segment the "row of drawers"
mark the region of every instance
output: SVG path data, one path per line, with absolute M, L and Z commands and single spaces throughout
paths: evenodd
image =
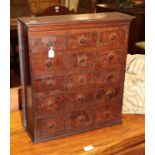
M 87 107 L 83 109 L 79 109 L 69 112 L 64 115 L 61 114 L 54 117 L 45 118 L 36 120 L 37 122 L 37 133 L 39 137 L 42 137 L 47 138 L 48 136 L 55 135 L 59 134 L 64 131 L 66 132 L 68 129 L 69 133 L 71 131 L 77 131 L 86 128 L 86 127 L 97 126 L 104 123 L 115 120 L 121 118 L 121 105 L 117 100 L 117 104 L 116 102 L 112 102 L 111 105 L 105 105 L 102 107 L 101 108 Z
M 82 89 L 74 90 L 73 90 L 69 92 L 64 92 L 60 94 L 49 95 L 41 97 L 39 97 L 36 95 L 34 104 L 35 106 L 35 116 L 37 119 L 47 117 L 64 113 L 76 110 L 77 109 L 83 109 L 86 107 L 90 107 L 99 108 L 105 105 L 107 105 L 112 106 L 112 102 L 113 103 L 120 100 L 122 91 L 123 90 L 119 87 L 103 87 L 105 88 L 93 89 L 88 89 L 80 90 Z
M 117 48 L 122 48 L 126 42 L 127 40 L 125 33 L 126 27 L 121 26 L 123 27 L 114 27 L 107 29 L 102 29 L 98 32 L 85 32 L 85 31 L 74 34 L 69 34 L 69 32 L 66 32 L 66 34 L 59 35 L 57 34 L 53 34 L 53 32 L 49 32 L 45 34 L 40 33 L 42 32 L 36 34 L 30 39 L 31 51 L 33 53 L 40 52 L 44 52 L 49 48 L 52 46 L 55 50 L 75 49 L 78 48 L 98 46 L 109 46 Z
M 102 68 L 95 71 L 80 72 L 68 74 L 66 75 L 60 75 L 47 78 L 39 79 L 33 81 L 33 92 L 43 92 L 53 90 L 51 91 L 61 90 L 65 90 L 67 91 L 79 88 L 83 89 L 90 88 L 99 88 L 101 87 L 113 85 L 113 86 L 118 84 L 119 83 L 123 80 L 122 72 L 122 68 L 121 67 L 117 69 L 106 69 Z
M 69 54 L 63 54 L 55 55 L 55 57 L 53 58 L 48 58 L 48 52 L 44 53 L 41 53 L 33 54 L 31 57 L 32 60 L 31 67 L 34 78 L 38 78 L 42 76 L 43 75 L 47 75 L 51 74 L 54 75 L 57 71 L 57 73 L 74 72 L 96 69 L 97 68 L 107 67 L 107 68 L 124 63 L 125 59 L 125 51 L 123 55 L 123 50 L 103 50 L 97 51 L 90 49 L 85 49 L 85 50 L 78 52 L 80 51 L 75 51 Z

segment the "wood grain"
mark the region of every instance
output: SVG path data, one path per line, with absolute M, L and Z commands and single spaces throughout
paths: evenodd
M 61 138 L 54 140 L 43 142 L 38 143 L 34 144 L 31 140 L 27 133 L 22 126 L 21 115 L 21 111 L 13 112 L 11 114 L 11 155 L 52 155 L 107 155 L 144 155 L 144 115 L 123 115 L 123 124 L 113 126 L 84 133 L 71 136 L 65 138 Z M 94 149 L 90 151 L 86 152 L 83 150 L 84 146 L 93 145 Z

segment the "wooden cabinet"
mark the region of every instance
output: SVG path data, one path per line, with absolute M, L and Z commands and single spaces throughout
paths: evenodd
M 124 84 L 125 66 L 127 50 L 129 25 L 132 18 L 131 16 L 119 13 L 98 13 L 100 14 L 66 15 L 64 16 L 20 18 L 18 21 L 18 27 L 20 54 L 21 77 L 22 85 L 23 122 L 28 131 L 35 142 L 69 135 L 107 126 L 110 126 L 121 122 L 123 89 Z

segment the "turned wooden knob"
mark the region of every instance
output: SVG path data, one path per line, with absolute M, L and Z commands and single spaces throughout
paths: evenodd
M 111 80 L 113 77 L 114 76 L 113 73 L 109 73 L 108 76 L 108 80 Z
M 55 128 L 54 124 L 50 124 L 52 125 L 49 125 L 50 130 L 51 129 Z
M 85 61 L 85 59 L 83 58 L 82 59 L 81 58 L 79 62 L 81 63 L 84 63 Z
M 85 44 L 86 43 L 86 39 L 84 38 L 83 37 L 80 41 L 81 44 Z
M 112 55 L 111 53 L 108 57 L 108 60 L 111 61 L 114 57 L 113 53 Z
M 113 34 L 111 37 L 111 40 L 115 40 L 117 36 L 115 35 L 117 34 Z
M 52 66 L 53 65 L 52 61 L 48 61 L 45 63 L 48 68 Z

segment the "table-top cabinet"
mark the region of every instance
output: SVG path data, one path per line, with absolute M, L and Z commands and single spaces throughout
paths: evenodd
M 120 13 L 99 13 L 97 14 L 69 15 L 46 17 L 27 17 L 18 19 L 18 29 L 20 56 L 21 79 L 22 85 L 23 122 L 25 127 L 34 141 L 39 141 L 61 137 L 116 124 L 122 122 L 122 102 L 124 82 L 126 57 L 128 44 L 128 34 L 130 22 L 132 18 L 131 16 Z

